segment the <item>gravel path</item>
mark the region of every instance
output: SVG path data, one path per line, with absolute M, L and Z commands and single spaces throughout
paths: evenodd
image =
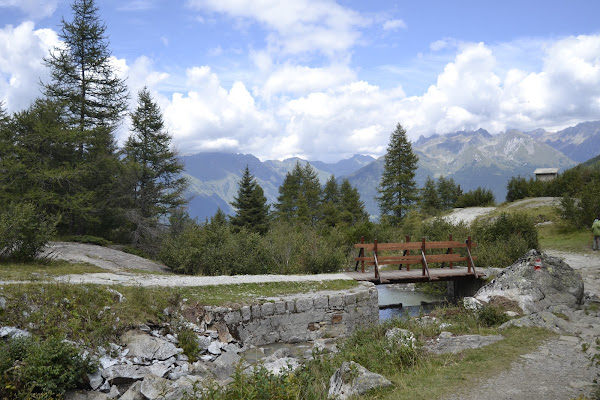
M 520 360 L 513 363 L 507 370 L 492 378 L 480 380 L 477 385 L 466 393 L 459 393 L 446 397 L 445 400 L 479 400 L 483 399 L 514 400 L 530 400 L 534 399 L 555 400 L 576 399 L 580 394 L 594 400 L 594 380 L 600 380 L 600 367 L 591 363 L 590 358 L 594 353 L 594 343 L 600 336 L 600 312 L 589 311 L 587 315 L 580 310 L 575 312 L 570 320 L 570 326 L 576 334 L 570 336 L 566 335 L 547 341 L 533 352 L 522 356 Z M 584 281 L 586 296 L 600 296 L 600 256 L 596 254 L 581 254 L 552 251 L 546 251 L 550 255 L 561 257 L 572 267 L 580 272 Z M 590 346 L 586 354 L 581 348 L 584 343 Z
M 189 276 L 172 274 L 168 268 L 152 261 L 113 249 L 96 245 L 62 242 L 50 242 L 44 253 L 54 258 L 75 262 L 86 262 L 107 270 L 108 272 L 58 276 L 53 279 L 57 282 L 84 283 L 114 285 L 180 287 L 183 286 L 204 286 L 230 284 L 276 282 L 291 282 L 337 280 L 352 280 L 344 273 L 333 274 L 303 275 L 250 275 L 228 276 Z M 159 273 L 153 274 L 136 273 L 135 270 L 140 270 Z

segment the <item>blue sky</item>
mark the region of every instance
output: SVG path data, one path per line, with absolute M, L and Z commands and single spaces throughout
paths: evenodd
M 272 0 L 196 0 L 178 1 L 156 0 L 97 0 L 101 17 L 107 25 L 114 65 L 129 84 L 134 108 L 137 91 L 146 84 L 163 110 L 166 123 L 180 152 L 221 151 L 251 153 L 265 159 L 299 156 L 313 160 L 334 161 L 359 153 L 382 156 L 394 126 L 400 122 L 414 141 L 421 135 L 483 128 L 495 134 L 510 128 L 525 130 L 542 128 L 553 131 L 588 120 L 600 120 L 600 2 L 590 0 L 556 1 L 357 1 L 297 0 L 285 2 Z M 39 93 L 38 81 L 48 79 L 40 59 L 59 43 L 60 18 L 72 19 L 68 0 L 0 0 L 0 98 L 10 112 L 26 108 Z M 127 122 L 117 134 L 121 141 L 127 134 Z

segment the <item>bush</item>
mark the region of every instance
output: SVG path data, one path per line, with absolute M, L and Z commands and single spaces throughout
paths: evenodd
M 52 395 L 59 395 L 83 382 L 86 373 L 91 373 L 96 369 L 89 359 L 81 356 L 78 349 L 73 345 L 56 338 L 51 338 L 44 341 L 40 341 L 30 338 L 16 338 L 0 345 L 0 378 L 1 382 L 0 389 L 3 399 L 50 398 L 39 394 Z
M 461 194 L 455 204 L 455 206 L 459 208 L 485 206 L 493 206 L 495 203 L 495 198 L 491 190 L 478 187 L 477 189 Z
M 59 218 L 52 218 L 42 213 L 40 213 L 32 203 L 15 203 L 8 205 L 4 211 L 0 213 L 0 259 L 7 259 L 20 262 L 24 261 L 28 261 L 36 258 L 43 248 L 51 238 L 55 231 Z
M 518 213 L 512 214 L 503 213 L 498 217 L 491 219 L 478 220 L 473 224 L 474 235 L 480 245 L 476 250 L 476 254 L 479 259 L 478 264 L 488 267 L 497 267 L 502 268 L 510 265 L 523 254 L 531 249 L 538 249 L 539 245 L 537 232 L 533 218 L 525 214 Z
M 477 317 L 480 324 L 486 327 L 491 327 L 500 325 L 509 320 L 509 318 L 504 312 L 501 308 L 491 305 L 486 305 L 477 311 Z

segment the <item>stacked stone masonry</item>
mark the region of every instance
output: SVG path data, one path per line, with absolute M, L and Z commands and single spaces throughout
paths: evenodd
M 205 321 L 208 319 L 213 327 L 226 325 L 233 338 L 245 345 L 258 346 L 278 342 L 295 343 L 329 337 L 346 336 L 359 327 L 379 322 L 378 294 L 374 284 L 364 283 L 356 288 L 340 292 L 322 292 L 268 300 L 264 303 L 235 309 L 220 307 L 205 307 Z

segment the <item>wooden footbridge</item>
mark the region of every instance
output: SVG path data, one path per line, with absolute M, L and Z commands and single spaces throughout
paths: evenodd
M 451 234 L 448 241 L 428 241 L 424 238 L 419 242 L 411 242 L 410 237 L 406 235 L 406 241 L 401 243 L 380 243 L 376 240 L 372 243 L 365 243 L 363 237 L 360 244 L 355 244 L 354 247 L 359 249 L 354 272 L 346 272 L 349 276 L 358 281 L 369 281 L 376 284 L 395 283 L 409 283 L 439 281 L 470 280 L 479 278 L 484 275 L 476 271 L 474 261 L 478 258 L 471 255 L 471 250 L 478 245 L 472 241 L 470 235 L 465 242 L 454 241 Z M 467 267 L 454 266 L 454 263 L 465 262 Z M 421 264 L 421 268 L 411 270 L 412 264 Z M 388 269 L 383 266 L 398 265 L 398 269 Z M 374 267 L 371 272 L 365 271 L 365 265 Z

